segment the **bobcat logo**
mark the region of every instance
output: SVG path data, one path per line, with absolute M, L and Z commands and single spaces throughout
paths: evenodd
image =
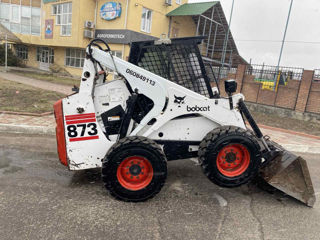
M 184 98 L 185 100 L 186 96 L 182 97 L 177 97 L 175 94 L 174 96 L 175 98 L 174 103 L 176 103 L 180 106 L 177 107 L 181 107 L 182 104 L 185 104 Z

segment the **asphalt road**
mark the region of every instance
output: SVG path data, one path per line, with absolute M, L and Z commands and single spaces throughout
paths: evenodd
M 189 160 L 169 162 L 169 169 L 167 183 L 160 193 L 155 198 L 143 203 L 126 203 L 113 199 L 104 188 L 99 177 L 99 171 L 81 172 L 70 172 L 59 163 L 55 150 L 55 139 L 41 136 L 29 136 L 2 134 L 0 138 L 0 239 L 11 239 L 144 239 L 266 239 L 319 239 L 320 233 L 320 203 L 316 203 L 315 208 L 310 208 L 293 199 L 279 193 L 271 194 L 263 191 L 253 185 L 245 186 L 235 189 L 223 189 L 209 182 L 195 163 Z M 308 161 L 316 191 L 320 193 L 320 160 L 318 156 L 309 154 L 303 154 Z

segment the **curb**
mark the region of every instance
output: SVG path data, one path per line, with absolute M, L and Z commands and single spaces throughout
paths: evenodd
M 260 124 L 258 124 L 259 127 L 263 129 L 265 129 L 277 131 L 290 134 L 296 135 L 300 136 L 314 139 L 319 140 L 320 140 L 320 136 L 317 136 L 304 133 L 300 132 L 298 132 L 294 131 L 281 128 L 273 127 Z
M 305 145 L 288 144 L 281 144 L 286 150 L 297 153 L 305 153 L 316 154 L 320 154 L 320 149 L 317 147 L 312 147 Z
M 0 132 L 9 133 L 19 133 L 28 134 L 47 135 L 54 136 L 55 134 L 55 128 L 51 127 L 37 126 L 19 125 L 5 124 L 0 124 Z
M 22 112 L 18 112 L 4 111 L 0 111 L 0 114 L 16 115 L 32 116 L 39 117 L 51 115 L 53 114 L 53 110 L 52 112 L 38 113 Z

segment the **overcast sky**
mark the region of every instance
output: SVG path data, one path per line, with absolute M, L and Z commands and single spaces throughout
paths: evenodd
M 290 0 L 235 0 L 233 15 L 231 26 L 231 30 L 241 56 L 242 56 L 249 62 L 251 57 L 252 63 L 263 64 L 276 65 L 278 61 L 284 30 L 290 4 Z M 294 0 L 286 40 L 283 53 L 281 63 L 282 66 L 301 67 L 308 69 L 320 69 L 320 0 Z M 232 0 L 220 0 L 228 22 L 230 16 Z M 189 0 L 189 2 L 206 2 L 209 0 Z

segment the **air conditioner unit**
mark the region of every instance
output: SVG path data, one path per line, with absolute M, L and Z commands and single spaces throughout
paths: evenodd
M 93 39 L 94 37 L 94 31 L 90 30 L 84 30 L 84 37 L 87 38 Z
M 172 0 L 165 0 L 165 4 L 169 6 L 173 5 L 172 4 Z
M 84 27 L 86 28 L 93 29 L 95 26 L 94 22 L 90 21 L 86 20 L 88 21 L 85 21 L 85 26 Z

